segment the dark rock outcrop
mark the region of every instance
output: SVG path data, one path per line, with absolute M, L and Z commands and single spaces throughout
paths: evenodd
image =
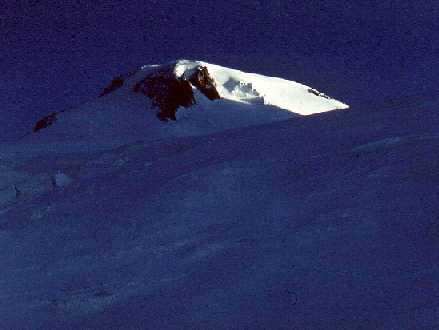
M 134 70 L 136 71 L 129 72 L 128 74 L 116 76 L 111 82 L 108 86 L 107 85 L 99 95 L 99 97 L 102 97 L 113 92 L 114 91 L 118 89 L 124 85 L 125 80 L 129 78 L 138 72 L 138 70 Z
M 123 76 L 118 76 L 114 78 L 113 79 L 109 85 L 105 87 L 103 91 L 99 94 L 99 97 L 102 97 L 114 91 L 123 86 L 124 82 L 124 79 L 121 77 Z
M 330 99 L 330 97 L 325 94 L 320 92 L 317 90 L 312 88 L 308 88 L 308 92 L 317 96 L 322 97 L 328 99 Z
M 54 112 L 38 120 L 33 129 L 33 132 L 36 132 L 40 130 L 48 127 L 52 125 L 57 119 L 57 112 Z
M 139 83 L 135 84 L 133 88 L 134 92 L 141 92 L 150 98 L 154 106 L 157 106 L 160 110 L 157 115 L 159 119 L 165 121 L 169 119 L 172 120 L 176 120 L 176 111 L 179 106 L 188 107 L 196 103 L 195 102 L 191 84 L 187 81 L 176 77 L 173 73 L 165 72 L 157 72 L 147 76 Z
M 189 78 L 190 83 L 195 87 L 208 98 L 211 100 L 220 99 L 220 96 L 216 88 L 215 82 L 208 72 L 207 67 L 203 66 L 198 66 L 193 74 Z
M 153 104 L 160 109 L 157 116 L 161 121 L 176 120 L 176 113 L 179 106 L 188 107 L 196 103 L 192 89 L 192 85 L 195 87 L 210 100 L 221 99 L 216 87 L 215 82 L 208 72 L 207 68 L 203 66 L 198 66 L 195 70 L 189 77 L 177 77 L 172 69 L 153 73 L 147 76 L 141 81 L 134 85 L 133 92 L 141 92 L 150 98 Z

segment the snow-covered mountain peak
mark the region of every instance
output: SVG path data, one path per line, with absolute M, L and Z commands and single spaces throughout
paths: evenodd
M 107 143 L 120 140 L 124 142 L 136 140 L 153 140 L 177 136 L 198 135 L 207 134 L 233 128 L 256 125 L 293 118 L 299 115 L 306 115 L 338 109 L 347 109 L 347 105 L 329 97 L 312 88 L 293 81 L 244 72 L 201 61 L 180 60 L 159 65 L 146 65 L 129 73 L 117 76 L 103 90 L 97 99 L 78 108 L 66 111 L 53 112 L 38 121 L 34 127 L 34 132 L 46 131 L 42 135 L 49 135 L 51 140 L 88 141 Z
M 310 87 L 297 82 L 287 80 L 275 77 L 269 77 L 253 73 L 247 73 L 242 71 L 200 61 L 184 60 L 177 60 L 177 61 L 160 65 L 143 65 L 140 70 L 124 76 L 117 76 L 113 82 L 116 87 L 121 86 L 120 79 L 125 80 L 129 89 L 134 87 L 141 80 L 151 76 L 156 76 L 160 75 L 162 78 L 173 79 L 184 81 L 189 81 L 196 90 L 201 88 L 195 85 L 191 80 L 197 72 L 203 72 L 205 76 L 211 77 L 221 99 L 250 104 L 260 104 L 273 106 L 302 115 L 306 115 L 338 109 L 347 109 L 349 106 L 326 95 Z M 107 87 L 107 92 L 112 90 Z

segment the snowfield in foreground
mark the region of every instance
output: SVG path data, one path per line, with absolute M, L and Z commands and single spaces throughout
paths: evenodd
M 163 122 L 152 115 L 143 139 L 140 132 L 129 131 L 144 114 L 144 95 L 124 94 L 124 86 L 76 111 L 62 113 L 54 124 L 16 144 L 0 145 L 0 328 L 10 329 L 439 329 L 439 207 L 439 113 L 434 105 L 422 108 L 334 111 L 261 124 L 202 134 L 175 134 L 181 120 Z M 132 112 L 125 113 L 127 123 L 114 121 L 119 106 L 132 104 Z M 247 99 L 234 103 L 249 107 L 252 100 L 231 89 L 230 95 Z M 218 86 L 223 86 L 223 79 L 209 66 Z M 220 101 L 205 100 L 208 105 Z

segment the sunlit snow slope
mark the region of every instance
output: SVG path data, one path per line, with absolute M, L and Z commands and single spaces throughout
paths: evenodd
M 252 73 L 246 73 L 241 71 L 228 68 L 199 61 L 187 61 L 183 60 L 177 62 L 175 69 L 177 76 L 184 76 L 191 72 L 195 66 L 206 66 L 216 81 L 221 97 L 227 100 L 248 103 L 271 105 L 293 112 L 297 114 L 306 115 L 338 109 L 344 109 L 349 107 L 346 104 L 330 98 L 323 94 L 309 87 L 299 83 L 279 78 L 265 76 Z

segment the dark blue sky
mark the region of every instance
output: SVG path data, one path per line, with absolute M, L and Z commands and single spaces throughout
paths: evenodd
M 406 95 L 435 93 L 439 50 L 439 4 L 434 1 L 364 1 L 356 3 L 348 1 L 199 1 L 169 1 L 163 0 L 135 1 L 26 1 L 6 0 L 6 5 L 0 8 L 0 29 L 1 33 L 0 66 L 2 74 L 0 101 L 0 119 L 7 123 L 0 137 L 20 133 L 42 114 L 78 105 L 93 98 L 112 76 L 143 64 L 158 63 L 182 57 L 203 60 L 269 75 L 275 75 L 312 85 L 354 106 L 361 106 L 375 98 L 381 100 Z

